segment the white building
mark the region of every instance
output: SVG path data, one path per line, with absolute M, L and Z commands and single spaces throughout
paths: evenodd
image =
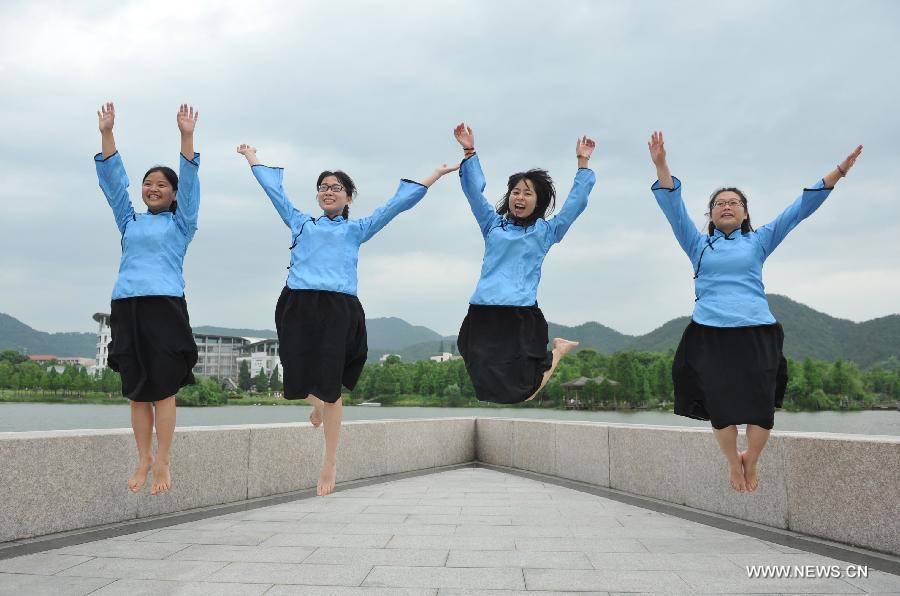
M 251 342 L 242 337 L 211 334 L 193 333 L 194 339 L 198 349 L 198 360 L 193 370 L 195 375 L 203 377 L 215 377 L 221 380 L 228 378 L 236 379 L 239 373 L 237 358 L 240 354 L 243 347 Z M 95 313 L 92 318 L 99 323 L 98 333 L 96 365 L 89 370 L 96 374 L 101 373 L 108 365 L 108 346 L 111 340 L 111 334 L 109 326 L 109 313 Z
M 279 343 L 277 339 L 266 339 L 243 345 L 240 354 L 236 360 L 239 371 L 240 363 L 244 361 L 248 362 L 251 377 L 256 377 L 261 370 L 265 372 L 266 376 L 271 377 L 272 371 L 278 366 L 278 378 L 283 380 L 283 374 L 280 367 L 279 347 Z

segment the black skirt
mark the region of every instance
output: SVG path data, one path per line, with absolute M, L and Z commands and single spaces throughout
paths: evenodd
M 311 394 L 326 402 L 335 403 L 341 396 L 341 386 L 354 390 L 362 372 L 367 356 L 367 339 L 364 310 L 356 296 L 337 292 L 316 290 L 296 290 L 285 287 L 282 291 L 276 306 L 275 317 L 283 373 L 284 395 L 286 399 L 302 399 Z
M 674 384 L 676 414 L 696 419 L 709 420 L 714 428 L 719 429 L 738 424 L 752 424 L 771 430 L 774 424 L 774 409 L 782 407 L 787 381 L 787 363 L 782 352 L 784 333 L 780 323 L 746 327 L 727 328 L 706 326 L 691 321 L 685 330 L 675 355 L 672 372 Z
M 480 305 L 470 304 L 458 336 L 457 345 L 472 381 L 477 398 L 482 401 L 508 404 L 524 402 L 539 389 L 544 373 L 552 366 L 552 353 L 547 351 L 548 337 L 548 326 L 542 312 L 536 305 L 528 307 Z
M 111 341 L 108 346 L 108 363 L 110 368 L 120 373 L 122 384 L 122 395 L 133 401 L 142 402 L 160 401 L 176 394 L 181 387 L 196 383 L 192 370 L 197 362 L 198 354 L 191 327 L 185 297 L 159 296 L 144 296 L 112 300 L 110 320 Z

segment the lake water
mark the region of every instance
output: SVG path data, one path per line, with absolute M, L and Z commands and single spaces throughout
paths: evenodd
M 367 420 L 457 417 L 505 417 L 573 421 L 590 421 L 655 425 L 709 427 L 708 423 L 657 411 L 619 412 L 597 412 L 512 408 L 363 407 L 344 407 L 344 420 Z M 0 403 L 0 432 L 45 430 L 130 428 L 130 407 L 125 405 L 15 403 Z M 847 433 L 851 434 L 900 436 L 900 411 L 889 411 L 776 413 L 775 430 Z M 178 408 L 178 423 L 180 427 L 299 422 L 308 421 L 309 406 L 260 406 L 231 406 L 208 408 Z

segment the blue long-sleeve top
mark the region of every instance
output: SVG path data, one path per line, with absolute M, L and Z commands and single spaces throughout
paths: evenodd
M 287 286 L 292 289 L 309 289 L 333 291 L 353 295 L 357 295 L 357 276 L 358 254 L 361 245 L 370 239 L 400 213 L 413 207 L 426 195 L 427 187 L 414 181 L 403 179 L 393 197 L 367 217 L 356 219 L 346 219 L 341 216 L 330 218 L 324 215 L 317 217 L 298 211 L 286 195 L 283 186 L 283 168 L 253 165 L 252 172 L 292 234 L 291 259 L 287 281 Z
M 527 226 L 518 225 L 514 220 L 500 216 L 484 195 L 485 180 L 478 156 L 474 155 L 464 160 L 460 169 L 460 176 L 462 188 L 480 228 L 485 242 L 484 258 L 479 281 L 470 300 L 470 304 L 487 305 L 530 306 L 536 304 L 543 260 L 553 244 L 560 242 L 574 221 L 586 209 L 588 197 L 595 182 L 595 172 L 586 168 L 578 168 L 573 185 L 560 212 L 548 221 L 540 217 L 533 223 Z
M 823 180 L 804 190 L 798 198 L 771 222 L 751 232 L 743 233 L 738 229 L 727 235 L 717 228 L 712 235 L 701 233 L 692 222 L 682 201 L 680 180 L 673 177 L 675 188 L 669 189 L 661 186 L 658 180 L 651 187 L 657 202 L 668 220 L 680 245 L 691 261 L 695 275 L 695 288 L 696 300 L 692 319 L 699 324 L 717 327 L 740 327 L 776 323 L 775 319 L 769 309 L 762 277 L 763 264 L 790 231 L 819 207 L 834 188 L 827 188 Z
M 198 175 L 200 155 L 196 152 L 191 160 L 180 154 L 178 190 L 176 194 L 177 212 L 135 213 L 128 193 L 129 181 L 120 154 L 117 152 L 105 159 L 99 152 L 94 159 L 100 186 L 113 212 L 117 226 L 122 236 L 121 242 L 122 252 L 118 275 L 111 298 L 118 299 L 142 296 L 184 296 L 183 262 L 188 246 L 196 233 L 200 199 L 200 187 Z

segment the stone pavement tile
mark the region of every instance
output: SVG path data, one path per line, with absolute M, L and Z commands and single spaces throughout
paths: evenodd
M 437 596 L 571 596 L 574 592 L 544 591 L 495 590 L 468 590 L 446 589 L 440 589 Z M 608 592 L 585 591 L 581 591 L 576 593 L 579 596 L 608 596 Z M 630 593 L 629 596 L 635 596 Z
M 215 562 L 129 559 L 104 558 L 96 558 L 56 574 L 60 576 L 89 577 L 103 577 L 123 579 L 148 579 L 161 580 L 165 579 L 189 581 L 206 579 L 213 572 L 224 567 L 227 563 Z
M 91 596 L 184 596 L 259 596 L 266 593 L 273 586 L 270 584 L 250 584 L 172 581 L 160 580 L 138 580 L 120 579 L 91 594 Z
M 304 562 L 310 564 L 336 564 L 341 565 L 349 563 L 370 565 L 407 566 L 444 566 L 448 555 L 448 549 L 407 549 L 385 548 L 368 549 L 358 548 L 319 548 Z
M 239 531 L 235 529 L 218 531 L 204 530 L 189 530 L 163 529 L 140 540 L 144 542 L 170 542 L 196 544 L 220 544 L 243 545 L 258 545 L 275 534 L 271 531 Z
M 342 565 L 319 565 L 275 563 L 234 562 L 210 575 L 206 580 L 218 582 L 290 584 L 359 586 L 373 568 L 369 565 L 348 564 Z
M 438 591 L 434 589 L 394 588 L 350 587 L 336 587 L 289 585 L 280 585 L 272 588 L 265 596 L 436 596 Z
M 740 568 L 737 564 L 726 556 L 713 554 L 663 553 L 625 553 L 587 552 L 586 554 L 595 569 L 612 570 L 666 570 L 670 571 L 687 570 L 706 570 L 712 572 L 733 571 Z
M 238 521 L 229 531 L 246 532 L 257 532 L 273 534 L 276 533 L 339 533 L 345 529 L 348 524 L 337 522 L 322 522 L 313 517 L 298 521 Z
M 386 514 L 382 513 L 359 513 L 337 512 L 323 512 L 316 515 L 315 522 L 328 522 L 358 524 L 394 524 L 403 523 L 408 516 L 405 512 L 403 513 Z
M 200 530 L 209 530 L 216 531 L 230 529 L 238 520 L 230 518 L 225 518 L 218 517 L 194 521 L 170 526 L 170 529 L 189 530 L 189 529 Z
M 864 593 L 841 579 L 787 578 L 748 578 L 746 570 L 740 568 L 737 573 L 712 573 L 701 571 L 679 571 L 678 575 L 697 593 L 715 594 L 743 594 L 747 593 L 780 594 L 787 592 L 802 594 L 838 594 Z
M 900 593 L 900 576 L 887 573 L 869 568 L 868 573 L 868 577 L 849 577 L 844 570 L 846 570 L 846 562 L 842 568 L 842 579 L 853 586 L 868 592 L 877 593 L 882 593 L 893 592 Z
M 362 498 L 377 499 L 385 494 L 385 487 L 389 485 L 387 483 L 372 487 L 366 487 L 352 488 L 344 490 L 338 490 L 325 498 L 329 500 L 336 499 L 358 499 Z
M 109 539 L 113 540 L 130 541 L 140 540 L 144 538 L 152 535 L 160 531 L 160 529 L 152 529 L 154 530 L 141 531 L 114 537 Z
M 0 596 L 82 596 L 92 593 L 99 588 L 110 583 L 115 580 L 107 578 L 78 578 L 21 574 L 0 573 Z
M 424 588 L 491 589 L 504 589 L 523 590 L 525 586 L 521 568 L 465 568 L 376 566 L 364 581 L 363 586 L 417 587 Z
M 322 547 L 335 547 L 382 548 L 386 546 L 393 536 L 389 533 L 377 535 L 323 534 L 276 534 L 258 546 L 264 547 L 275 546 Z
M 317 514 L 319 512 L 285 510 L 278 508 L 269 507 L 245 512 L 238 517 L 233 517 L 236 521 L 247 522 L 274 522 L 287 521 L 296 522 L 305 519 L 314 519 L 314 517 L 309 517 Z
M 572 537 L 571 528 L 565 527 L 543 526 L 481 525 L 460 525 L 456 527 L 454 535 L 461 536 L 503 536 L 519 538 L 526 538 L 530 537 L 539 538 L 559 538 Z
M 509 551 L 492 551 L 452 550 L 446 563 L 446 567 L 509 567 L 532 568 L 567 569 L 594 569 L 589 559 L 583 552 L 544 552 L 534 551 L 530 552 L 513 550 Z
M 342 530 L 342 534 L 351 535 L 363 534 L 361 535 L 382 534 L 405 535 L 436 536 L 442 536 L 451 535 L 455 533 L 457 526 L 448 524 L 444 525 L 422 524 L 349 524 Z
M 470 521 L 464 521 L 472 518 L 464 518 L 457 514 L 410 514 L 407 518 L 404 524 L 431 525 L 458 525 L 464 523 L 478 523 Z M 484 516 L 493 520 L 499 525 L 508 525 L 510 519 L 500 516 Z
M 52 551 L 54 553 L 72 555 L 79 555 L 91 557 L 118 558 L 158 559 L 164 559 L 175 553 L 188 547 L 187 543 L 163 543 L 132 541 L 101 540 L 81 544 Z
M 516 538 L 515 542 L 517 550 L 530 551 L 539 551 L 562 552 L 570 551 L 595 552 L 645 553 L 649 552 L 640 541 L 633 539 L 610 539 L 603 537 L 570 537 L 568 538 Z
M 0 560 L 0 573 L 17 573 L 43 575 L 52 575 L 90 560 L 92 556 L 77 556 L 61 554 L 52 552 L 32 554 L 3 560 Z
M 754 538 L 734 535 L 724 538 L 700 537 L 666 537 L 656 538 L 650 537 L 638 539 L 650 552 L 736 554 L 747 553 L 772 553 L 779 552 L 768 543 Z
M 416 505 L 407 507 L 401 506 L 384 506 L 376 504 L 366 508 L 364 513 L 371 514 L 392 514 L 419 515 L 453 515 L 458 516 L 461 512 L 461 506 Z
M 397 535 L 390 538 L 386 548 L 469 550 L 514 550 L 516 547 L 513 539 L 506 537 L 495 538 L 485 537 L 445 536 L 401 535 Z
M 299 563 L 304 561 L 316 550 L 311 547 L 273 547 L 226 545 L 193 545 L 170 556 L 169 560 L 196 560 L 234 562 L 240 561 L 255 562 L 270 562 Z
M 255 519 L 255 515 L 259 512 L 273 511 L 284 512 L 311 513 L 344 511 L 357 513 L 363 511 L 369 506 L 381 503 L 382 500 L 375 498 L 364 498 L 358 499 L 348 498 L 340 499 L 318 498 L 309 498 L 255 510 L 245 512 L 241 519 Z
M 523 569 L 528 590 L 584 591 L 588 590 L 603 591 L 645 591 L 659 593 L 689 593 L 692 588 L 675 573 L 668 571 L 651 571 L 571 570 Z

